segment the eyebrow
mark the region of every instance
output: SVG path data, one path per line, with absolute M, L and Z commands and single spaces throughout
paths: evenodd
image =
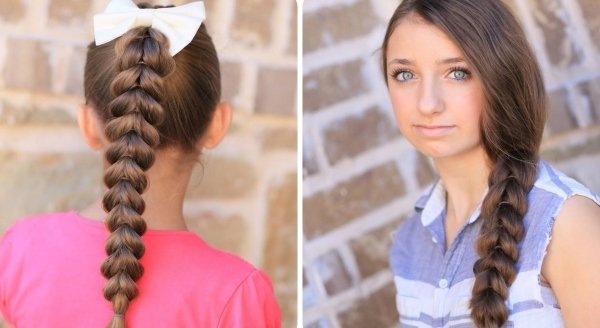
M 455 58 L 450 58 L 439 61 L 436 61 L 436 64 L 440 65 L 443 64 L 448 64 L 463 63 L 467 61 L 460 57 L 453 57 Z
M 437 65 L 442 65 L 460 63 L 466 63 L 466 60 L 461 57 L 452 57 L 454 58 L 449 58 L 437 61 L 436 62 Z M 393 64 L 399 64 L 404 65 L 413 66 L 414 64 L 411 60 L 403 58 L 396 58 L 390 61 L 389 61 L 387 65 L 389 66 Z
M 397 59 L 390 60 L 387 65 L 388 66 L 389 66 L 393 64 L 411 65 L 413 65 L 412 61 L 408 60 L 409 59 L 399 58 L 395 58 Z

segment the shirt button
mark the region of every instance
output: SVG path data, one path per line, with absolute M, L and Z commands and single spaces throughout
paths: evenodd
M 438 284 L 440 288 L 444 288 L 444 289 L 448 287 L 448 281 L 445 279 L 440 279 L 438 283 Z
M 437 243 L 437 239 L 434 237 L 432 237 L 432 241 L 435 243 Z

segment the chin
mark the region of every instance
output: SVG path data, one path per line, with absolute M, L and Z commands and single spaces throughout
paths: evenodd
M 430 142 L 419 142 L 415 143 L 411 141 L 411 143 L 416 150 L 425 156 L 435 159 L 444 157 L 451 156 L 455 153 L 450 145 L 446 144 L 434 144 Z
M 456 154 L 445 151 L 435 151 L 419 150 L 420 153 L 434 160 L 448 158 L 455 156 Z
M 470 157 L 474 155 L 478 150 L 482 150 L 480 145 L 472 145 L 464 147 L 456 147 L 456 145 L 444 144 L 446 145 L 415 145 L 415 147 L 419 152 L 425 156 L 429 157 L 434 160 L 455 158 L 457 159 Z

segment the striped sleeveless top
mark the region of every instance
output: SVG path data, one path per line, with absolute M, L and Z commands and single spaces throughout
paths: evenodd
M 445 191 L 440 179 L 415 203 L 415 213 L 406 219 L 395 233 L 390 254 L 390 263 L 397 291 L 396 303 L 400 316 L 400 327 L 441 327 L 460 328 L 475 327 L 470 317 L 469 302 L 474 281 L 473 264 L 479 258 L 474 248 L 482 222 L 479 218 L 479 209 L 475 210 L 458 233 L 446 251 L 444 226 L 445 206 Z M 516 264 L 517 274 L 506 303 L 509 310 L 509 321 L 502 327 L 564 327 L 560 307 L 551 288 L 540 280 L 541 266 L 550 238 L 555 217 L 566 199 L 575 195 L 588 197 L 600 205 L 600 197 L 579 183 L 557 171 L 544 161 L 540 161 L 536 181 L 528 196 L 529 208 L 524 219 L 525 235 L 519 246 L 519 259 Z

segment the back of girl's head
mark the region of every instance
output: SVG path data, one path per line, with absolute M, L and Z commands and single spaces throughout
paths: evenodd
M 173 57 L 174 64 L 169 57 L 160 62 L 160 68 L 165 68 L 174 65 L 172 72 L 163 79 L 164 94 L 160 102 L 164 110 L 163 122 L 157 126 L 160 137 L 160 143 L 157 147 L 178 146 L 185 150 L 192 150 L 196 142 L 204 132 L 221 97 L 221 88 L 219 62 L 214 45 L 203 23 L 191 42 L 180 52 Z M 144 38 L 144 34 L 137 34 L 132 30 L 129 36 L 125 35 L 114 41 L 98 46 L 92 43 L 88 48 L 84 77 L 84 87 L 86 100 L 97 112 L 102 121 L 106 122 L 112 117 L 108 107 L 109 103 L 115 98 L 111 89 L 111 84 L 118 72 L 116 66 L 117 60 L 124 55 L 116 51 L 115 46 L 121 40 L 128 38 Z
M 482 204 L 481 215 L 483 222 L 476 249 L 481 258 L 474 265 L 475 280 L 471 302 L 471 316 L 478 327 L 501 327 L 509 317 L 504 301 L 508 298 L 508 289 L 516 277 L 515 265 L 518 258 L 518 244 L 523 234 L 522 220 L 527 210 L 527 194 L 532 187 L 536 176 L 536 166 L 546 115 L 546 95 L 540 70 L 522 29 L 507 7 L 499 0 L 404 0 L 394 13 L 389 23 L 382 47 L 382 69 L 387 77 L 387 49 L 390 38 L 396 27 L 405 19 L 416 19 L 435 26 L 441 30 L 458 45 L 464 54 L 465 58 L 482 82 L 486 103 L 482 111 L 480 134 L 482 145 L 490 161 L 489 190 Z
M 104 297 L 112 303 L 114 315 L 108 326 L 114 328 L 125 327 L 125 315 L 130 302 L 139 294 L 135 282 L 143 275 L 143 268 L 139 262 L 145 250 L 141 237 L 147 228 L 142 216 L 146 205 L 141 195 L 148 186 L 148 179 L 145 172 L 153 165 L 156 148 L 172 147 L 187 153 L 198 154 L 197 144 L 209 125 L 220 98 L 220 79 L 219 64 L 214 46 L 205 28 L 202 24 L 190 43 L 175 55 L 171 57 L 168 38 L 162 32 L 150 27 L 135 27 L 113 41 L 100 45 L 91 44 L 88 49 L 84 80 L 84 86 L 87 103 L 94 109 L 105 127 L 105 135 L 110 143 L 105 150 L 105 157 L 109 165 L 104 174 L 104 181 L 108 189 L 103 198 L 103 205 L 108 215 L 105 222 L 110 234 L 105 246 L 107 257 L 100 268 L 107 281 L 104 290 Z

